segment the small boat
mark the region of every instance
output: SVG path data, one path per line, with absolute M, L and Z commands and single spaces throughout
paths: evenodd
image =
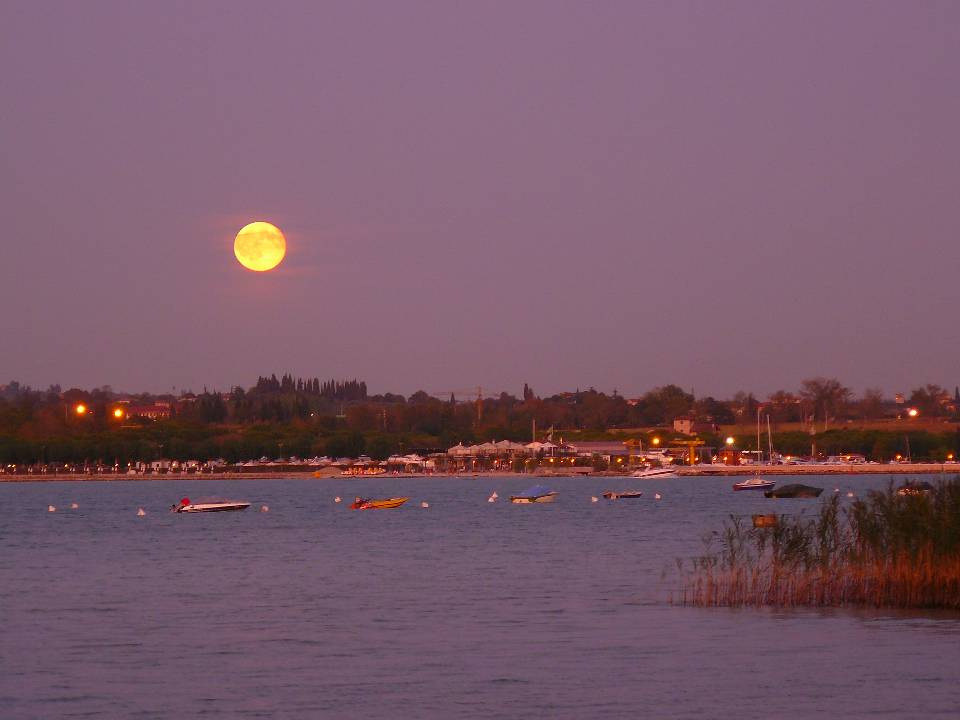
M 357 497 L 350 507 L 353 509 L 365 510 L 372 509 L 389 509 L 396 508 L 404 504 L 409 498 L 405 497 L 383 498 L 379 499 L 373 498 L 365 498 Z
M 733 491 L 752 490 L 769 490 L 775 487 L 776 482 L 758 476 L 733 484 Z
M 754 514 L 752 517 L 752 523 L 754 528 L 768 528 L 777 527 L 779 523 L 777 514 Z
M 230 500 L 218 498 L 202 498 L 192 502 L 189 498 L 183 497 L 179 504 L 171 506 L 171 511 L 181 513 L 213 512 L 236 511 L 246 510 L 250 506 L 250 502 Z
M 622 491 L 607 491 L 602 493 L 603 497 L 610 500 L 623 499 L 634 499 L 642 496 L 642 491 L 636 490 L 626 490 Z
M 630 476 L 634 478 L 647 479 L 662 479 L 678 477 L 676 470 L 666 467 L 658 467 L 654 468 L 648 468 L 636 471 Z
M 896 491 L 899 496 L 914 496 L 925 495 L 934 490 L 934 486 L 930 483 L 925 481 L 907 481 L 904 485 L 900 486 Z
M 776 489 L 765 492 L 765 497 L 772 498 L 816 498 L 822 493 L 823 489 L 816 487 L 800 484 L 789 484 Z
M 549 503 L 554 502 L 558 493 L 543 485 L 536 485 L 521 493 L 514 496 L 510 496 L 511 503 L 518 504 Z

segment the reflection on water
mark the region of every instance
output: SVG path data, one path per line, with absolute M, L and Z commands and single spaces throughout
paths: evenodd
M 942 613 L 828 610 L 705 610 L 672 606 L 667 602 L 676 588 L 675 559 L 702 553 L 702 539 L 733 513 L 813 511 L 819 501 L 766 500 L 761 494 L 733 493 L 724 478 L 682 478 L 646 482 L 641 500 L 590 503 L 590 497 L 637 481 L 571 477 L 550 482 L 561 494 L 553 505 L 521 506 L 485 501 L 494 489 L 502 498 L 531 484 L 521 478 L 379 479 L 364 480 L 63 483 L 0 485 L 0 715 L 4 718 L 65 717 L 447 717 L 512 718 L 665 717 L 956 716 L 960 706 L 960 618 Z M 166 509 L 183 495 L 235 496 L 255 503 L 246 513 L 177 516 Z M 404 495 L 412 500 L 398 510 L 355 512 L 333 497 Z M 858 492 L 887 484 L 884 477 L 824 478 L 820 485 Z

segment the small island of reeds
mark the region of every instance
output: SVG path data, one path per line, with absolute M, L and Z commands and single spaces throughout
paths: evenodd
M 721 533 L 713 534 L 703 555 L 694 559 L 684 576 L 680 602 L 698 606 L 843 607 L 960 609 L 960 479 L 956 478 L 931 487 L 895 489 L 892 482 L 884 491 L 872 491 L 844 508 L 836 494 L 823 503 L 816 514 L 768 516 L 748 528 L 749 521 L 732 515 Z M 713 549 L 717 539 L 721 547 Z

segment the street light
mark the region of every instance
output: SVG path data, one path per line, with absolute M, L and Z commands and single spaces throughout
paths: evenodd
M 660 443 L 660 439 L 659 437 L 655 437 L 652 439 L 652 443 L 654 446 L 658 446 Z
M 88 409 L 83 403 L 80 403 L 75 406 L 74 411 L 77 416 L 82 416 L 87 413 Z
M 919 414 L 919 412 L 917 408 L 910 408 L 907 412 L 908 416 L 912 418 L 916 418 Z
M 728 436 L 725 440 L 726 445 L 728 446 L 732 446 L 735 442 L 735 438 L 731 436 Z
M 125 414 L 122 408 L 116 408 L 113 412 L 113 417 L 119 420 L 124 418 Z

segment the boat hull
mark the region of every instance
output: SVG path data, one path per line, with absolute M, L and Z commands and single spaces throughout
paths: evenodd
M 759 479 L 752 479 L 746 481 L 740 482 L 733 485 L 733 491 L 758 490 L 769 491 L 776 485 L 775 481 Z
M 250 503 L 242 502 L 232 502 L 228 503 L 201 503 L 177 506 L 173 512 L 184 513 L 217 512 L 230 512 L 243 511 L 250 507 Z
M 652 480 L 653 479 L 663 479 L 678 478 L 676 471 L 670 470 L 642 470 L 636 472 L 631 475 L 631 478 Z
M 391 509 L 399 507 L 409 500 L 407 497 L 400 497 L 398 498 L 372 499 L 364 499 L 359 501 L 355 501 L 351 506 L 352 509 L 366 510 L 375 509 Z
M 557 496 L 557 492 L 555 492 L 544 495 L 528 497 L 522 496 L 511 496 L 510 499 L 511 503 L 518 504 L 542 504 L 554 502 Z
M 610 500 L 623 499 L 636 499 L 642 497 L 642 491 L 628 491 L 620 492 L 608 491 L 601 494 L 603 497 Z

